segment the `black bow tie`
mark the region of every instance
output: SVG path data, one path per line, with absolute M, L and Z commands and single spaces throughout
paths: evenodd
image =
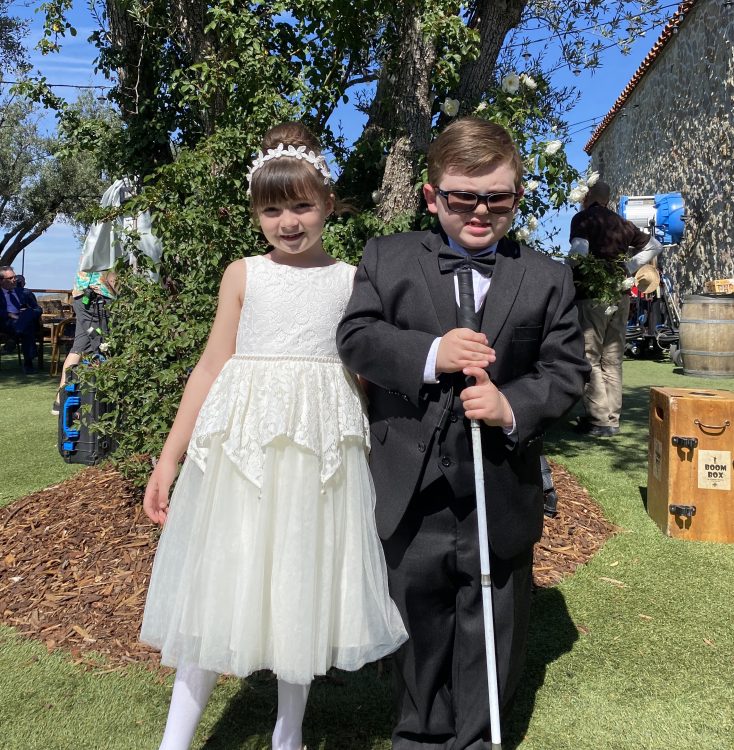
M 438 262 L 441 273 L 453 272 L 462 267 L 468 267 L 487 277 L 491 277 L 493 272 L 496 259 L 496 252 L 476 256 L 472 255 L 463 255 L 445 246 L 438 254 Z

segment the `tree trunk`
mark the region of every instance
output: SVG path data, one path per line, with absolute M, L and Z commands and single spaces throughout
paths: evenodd
M 478 0 L 474 13 L 480 36 L 480 54 L 478 58 L 465 64 L 461 71 L 459 84 L 454 97 L 460 101 L 459 113 L 463 115 L 472 112 L 481 98 L 492 83 L 496 62 L 507 34 L 510 30 L 518 25 L 528 0 Z
M 6 233 L 0 246 L 0 266 L 8 265 L 12 265 L 16 257 L 29 245 L 44 233 L 50 226 L 53 222 L 53 219 L 49 220 L 45 220 L 32 226 L 20 225 L 12 229 Z
M 150 104 L 157 101 L 157 89 L 159 82 L 155 63 L 158 53 L 159 40 L 155 36 L 159 31 L 147 23 L 147 19 L 137 20 L 131 11 L 135 8 L 140 11 L 140 6 L 135 6 L 133 0 L 106 0 L 112 54 L 120 61 L 116 69 L 119 83 L 117 97 L 122 119 L 129 127 L 132 141 L 138 145 L 142 153 L 138 157 L 138 172 L 141 177 L 171 159 L 167 127 L 162 123 L 158 125 L 160 132 L 155 134 L 151 124 L 159 113 L 150 111 Z
M 378 216 L 388 221 L 402 214 L 416 214 L 420 202 L 415 187 L 418 173 L 417 156 L 426 152 L 430 140 L 432 95 L 430 89 L 430 75 L 436 56 L 435 40 L 424 35 L 418 3 L 413 3 L 403 14 L 398 31 L 403 43 L 399 48 L 399 59 L 390 61 L 383 71 L 366 129 L 385 133 L 393 138 L 387 157 L 380 190 L 381 195 L 378 207 Z
M 172 36 L 179 53 L 181 67 L 188 67 L 201 62 L 208 55 L 215 51 L 215 43 L 210 34 L 205 33 L 209 3 L 205 0 L 174 0 L 171 4 L 173 29 Z M 192 106 L 203 133 L 208 136 L 213 133 L 219 116 L 225 110 L 225 96 L 219 91 L 212 95 L 206 105 L 200 107 Z

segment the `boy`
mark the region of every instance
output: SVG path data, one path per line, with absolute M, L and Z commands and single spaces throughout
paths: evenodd
M 588 366 L 573 301 L 574 289 L 569 268 L 505 238 L 521 195 L 522 163 L 513 141 L 499 125 L 468 117 L 450 124 L 429 148 L 429 182 L 423 189 L 429 211 L 438 216 L 441 230 L 401 234 L 369 240 L 356 275 L 352 298 L 336 335 L 344 364 L 370 382 L 371 464 L 377 494 L 376 517 L 386 556 L 391 592 L 411 637 L 396 655 L 399 712 L 392 743 L 395 749 L 489 750 L 490 736 L 474 481 L 468 419 L 481 419 L 501 705 L 506 709 L 516 687 L 524 657 L 531 586 L 532 550 L 542 531 L 543 499 L 540 465 L 543 429 L 572 406 L 581 394 Z M 471 261 L 476 306 L 481 316 L 480 333 L 458 328 L 454 268 L 464 258 Z M 465 376 L 477 379 L 473 387 L 465 387 Z

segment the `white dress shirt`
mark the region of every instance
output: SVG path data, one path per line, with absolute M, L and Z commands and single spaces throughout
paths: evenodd
M 472 272 L 475 312 L 479 312 L 486 299 L 491 283 L 491 276 L 485 275 L 473 268 Z M 441 341 L 441 336 L 434 340 L 428 353 L 424 371 L 424 384 L 434 384 L 439 383 L 436 372 L 436 362 L 438 349 Z M 449 238 L 448 243 L 452 250 L 460 254 L 470 256 L 468 251 Z M 508 437 L 513 437 L 516 431 L 516 420 L 512 412 L 513 424 L 511 429 L 502 428 Z M 458 307 L 459 303 L 458 277 L 454 274 L 455 299 Z M 496 252 L 497 243 L 486 249 L 478 251 L 483 254 Z M 513 408 L 509 404 L 511 413 Z

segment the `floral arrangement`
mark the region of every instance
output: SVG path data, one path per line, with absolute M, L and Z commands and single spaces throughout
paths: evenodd
M 572 264 L 574 268 L 574 273 L 579 285 L 588 297 L 608 305 L 606 312 L 608 316 L 616 311 L 620 296 L 634 284 L 634 277 L 628 277 L 623 259 L 613 260 L 600 259 L 593 256 L 573 256 Z

